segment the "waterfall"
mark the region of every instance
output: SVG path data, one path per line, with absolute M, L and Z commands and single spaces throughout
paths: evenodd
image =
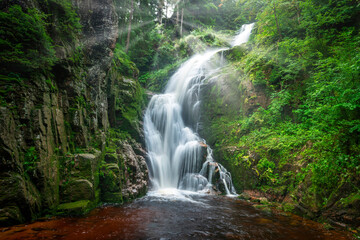
M 238 34 L 234 39 L 231 45 L 232 45 L 232 47 L 240 45 L 243 43 L 245 43 L 249 40 L 251 32 L 255 24 L 256 23 L 249 23 L 251 24 L 246 24 L 242 25 L 242 26 Z
M 150 174 L 150 179 L 153 190 L 168 188 L 175 188 L 197 192 L 201 191 L 206 192 L 212 192 L 214 183 L 218 189 L 220 189 L 228 194 L 236 194 L 235 190 L 232 184 L 231 175 L 222 165 L 214 161 L 212 154 L 212 150 L 206 143 L 197 133 L 197 127 L 199 120 L 200 92 L 200 88 L 204 81 L 212 74 L 220 69 L 223 64 L 223 49 L 212 49 L 200 54 L 196 54 L 183 64 L 170 79 L 168 83 L 164 94 L 154 95 L 150 101 L 144 117 L 144 128 L 146 145 L 148 153 L 148 166 Z M 248 39 L 252 28 L 248 31 L 248 27 L 243 26 L 244 30 L 239 33 L 235 38 L 234 42 L 238 39 Z M 217 61 L 213 60 L 220 51 L 222 53 L 221 57 Z

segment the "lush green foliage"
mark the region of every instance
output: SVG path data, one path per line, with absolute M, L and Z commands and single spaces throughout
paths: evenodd
M 135 63 L 132 62 L 127 54 L 123 52 L 119 44 L 118 43 L 114 51 L 113 62 L 113 67 L 115 67 L 117 71 L 118 71 L 125 76 L 132 76 L 136 77 L 139 73 L 139 71 L 136 66 Z
M 154 71 L 149 72 L 143 75 L 139 78 L 140 83 L 141 83 L 146 86 L 149 90 L 157 92 L 163 91 L 168 81 L 171 76 L 176 70 L 180 65 L 181 62 L 176 62 L 176 63 L 168 65 L 162 69 Z
M 228 29 L 235 30 L 239 29 L 244 19 L 249 15 L 242 11 L 241 5 L 237 4 L 237 1 L 205 0 L 195 0 L 191 1 L 184 1 L 179 7 L 184 9 L 184 19 L 185 23 L 184 25 L 185 29 L 191 31 L 200 27 L 212 27 L 218 30 Z M 244 18 L 239 18 L 238 15 L 243 15 L 245 14 Z
M 63 1 L 55 0 L 48 0 L 39 8 L 28 8 L 24 9 L 19 5 L 11 5 L 0 12 L 0 48 L 2 49 L 0 56 L 1 69 L 2 73 L 33 73 L 40 70 L 44 72 L 51 69 L 57 60 L 55 53 L 55 45 L 64 44 L 64 42 L 73 42 L 76 36 L 80 33 L 81 27 L 78 16 L 74 9 L 70 0 Z
M 49 22 L 51 25 L 52 35 L 59 37 L 68 42 L 73 42 L 80 33 L 82 27 L 80 23 L 80 19 L 77 14 L 72 4 L 71 0 L 46 0 L 48 8 L 46 12 L 49 12 Z
M 46 31 L 46 15 L 38 10 L 36 9 L 28 9 L 25 13 L 19 5 L 13 5 L 6 11 L 0 13 L 0 37 L 0 47 L 2 50 L 0 54 L 0 62 L 2 66 L 2 71 L 17 71 L 15 72 L 29 71 L 40 68 L 50 68 L 56 60 L 55 56 L 55 52 L 53 48 L 51 39 Z
M 149 90 L 158 92 L 163 90 L 167 82 L 171 76 L 180 65 L 183 62 L 192 54 L 204 51 L 209 47 L 223 47 L 228 45 L 227 40 L 229 36 L 229 32 L 217 32 L 210 28 L 200 29 L 195 30 L 188 35 L 180 39 L 173 38 L 174 36 L 174 30 L 168 29 L 164 29 L 164 27 L 158 25 L 151 33 L 150 35 L 153 42 L 153 46 L 156 46 L 155 50 L 151 50 L 153 55 L 146 58 L 147 55 L 143 55 L 139 58 L 135 58 L 136 65 L 141 65 L 146 62 L 151 65 L 147 65 L 139 79 L 143 86 L 146 86 Z M 130 50 L 129 55 L 138 54 Z
M 225 147 L 231 145 L 238 146 L 230 162 L 251 169 L 259 179 L 258 187 L 284 194 L 289 191 L 295 191 L 299 185 L 311 182 L 310 192 L 316 193 L 318 204 L 326 204 L 328 199 L 342 182 L 355 183 L 360 175 L 360 50 L 359 20 L 360 6 L 356 1 L 347 0 L 337 1 L 323 1 L 307 0 L 301 1 L 276 0 L 263 3 L 257 16 L 255 33 L 250 42 L 251 50 L 247 53 L 232 58 L 233 64 L 247 76 L 256 88 L 265 90 L 272 102 L 265 108 L 260 107 L 248 116 L 240 116 L 218 119 L 213 128 L 219 134 L 217 147 Z M 261 1 L 242 1 L 244 5 L 257 4 Z M 249 153 L 255 153 L 260 155 L 260 160 L 249 157 Z
M 24 165 L 24 170 L 25 174 L 29 174 L 27 175 L 33 176 L 35 169 L 36 165 L 35 165 L 36 163 L 39 159 L 35 147 L 30 147 L 25 153 L 23 167 Z

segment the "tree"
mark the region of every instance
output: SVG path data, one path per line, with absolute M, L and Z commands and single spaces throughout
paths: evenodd
M 280 30 L 277 14 L 276 12 L 277 4 L 276 0 L 273 0 L 272 2 L 272 6 L 275 20 L 277 29 L 280 39 L 282 38 L 281 30 Z
M 131 29 L 132 20 L 133 16 L 134 8 L 134 0 L 131 0 L 131 4 L 130 13 L 129 20 L 128 31 L 127 40 L 125 52 L 127 53 L 129 48 L 130 43 Z

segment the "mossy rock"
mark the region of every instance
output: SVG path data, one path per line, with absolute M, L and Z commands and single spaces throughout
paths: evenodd
M 110 192 L 106 192 L 102 194 L 101 199 L 103 202 L 110 203 L 124 203 L 124 201 L 123 194 L 120 192 L 113 192 L 115 193 Z
M 250 195 L 244 192 L 238 195 L 239 200 L 240 199 L 245 200 L 250 200 L 251 199 Z
M 0 176 L 0 217 L 1 219 L 0 224 L 4 223 L 4 225 L 14 224 L 23 222 L 25 220 L 30 220 L 36 217 L 36 213 L 38 213 L 41 209 L 41 198 L 40 194 L 35 186 L 28 180 L 19 174 L 17 173 L 5 173 Z
M 291 203 L 283 203 L 281 208 L 282 208 L 283 211 L 288 212 L 293 212 L 295 208 L 295 205 Z
M 241 45 L 242 46 L 236 46 L 228 50 L 224 51 L 224 54 L 227 59 L 231 61 L 238 61 L 242 59 L 248 52 L 247 48 L 245 46 Z
M 82 200 L 95 200 L 95 193 L 93 185 L 91 182 L 85 179 L 76 179 L 78 180 L 73 180 L 69 182 L 69 183 L 62 187 L 61 196 L 61 202 L 70 202 Z
M 268 199 L 264 197 L 262 197 L 259 199 L 261 204 L 266 205 L 270 204 L 269 203 Z
M 78 216 L 83 215 L 89 212 L 94 207 L 94 203 L 89 200 L 81 200 L 79 201 L 61 204 L 57 207 L 57 214 L 60 215 L 65 215 Z
M 106 153 L 105 156 L 105 162 L 108 163 L 118 163 L 118 159 L 117 154 L 113 153 Z
M 77 154 L 70 158 L 66 160 L 65 164 L 66 170 L 66 171 L 63 175 L 63 179 L 85 179 L 96 185 L 96 176 L 97 174 L 100 156 L 99 154 L 93 155 L 95 154 L 84 153 L 82 154 Z
M 258 209 L 267 214 L 272 214 L 272 212 L 271 207 L 270 209 L 267 205 L 263 205 L 261 204 L 259 205 L 253 205 L 254 208 Z
M 78 154 L 77 156 L 77 160 L 79 164 L 78 166 L 77 166 L 79 170 L 84 171 L 92 170 L 92 168 L 95 164 L 96 166 L 97 158 L 96 156 L 92 154 L 85 153 L 83 154 Z
M 101 190 L 103 193 L 108 192 L 116 192 L 121 191 L 121 185 L 120 187 L 121 179 L 121 174 L 119 166 L 115 163 L 110 163 L 106 164 L 104 169 L 101 170 L 102 172 L 100 179 L 100 184 Z
M 24 219 L 19 208 L 16 206 L 8 206 L 1 209 L 0 210 L 0 226 L 7 226 L 20 223 L 24 221 Z
M 360 192 L 356 192 L 358 193 L 354 193 L 345 198 L 341 198 L 339 202 L 340 202 L 341 206 L 346 207 L 353 207 L 357 209 L 360 209 Z

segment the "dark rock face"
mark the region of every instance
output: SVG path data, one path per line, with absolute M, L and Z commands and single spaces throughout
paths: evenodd
M 54 41 L 57 60 L 51 70 L 51 74 L 37 72 L 25 80 L 13 86 L 14 90 L 6 96 L 6 106 L 0 105 L 0 225 L 16 224 L 35 218 L 43 213 L 79 214 L 84 213 L 98 204 L 100 199 L 107 200 L 100 193 L 116 193 L 131 199 L 144 194 L 147 186 L 147 170 L 144 157 L 134 153 L 142 146 L 135 142 L 131 144 L 123 143 L 116 146 L 113 163 L 118 165 L 118 169 L 114 166 L 109 167 L 115 175 L 111 182 L 114 186 L 110 191 L 103 191 L 99 188 L 104 178 L 100 177 L 104 163 L 105 148 L 110 138 L 108 129 L 121 127 L 124 122 L 115 120 L 110 126 L 109 113 L 120 107 L 118 103 L 108 104 L 110 94 L 115 100 L 124 98 L 121 91 L 130 91 L 130 102 L 132 93 L 136 93 L 137 97 L 131 104 L 142 107 L 140 86 L 136 79 L 124 80 L 120 73 L 111 74 L 113 53 L 118 34 L 118 21 L 112 0 L 73 0 L 72 3 L 79 17 L 82 26 L 81 34 L 66 42 L 58 34 L 50 35 Z M 0 7 L 7 7 L 12 4 L 19 4 L 24 8 L 35 7 L 43 11 L 43 1 L 30 0 L 26 1 L 4 1 Z M 52 1 L 47 10 L 51 13 L 51 21 L 57 23 L 63 11 L 61 1 Z M 138 124 L 129 124 L 128 129 L 138 133 L 135 137 L 141 141 L 141 127 L 137 119 Z M 124 184 L 118 184 L 122 176 Z M 140 118 L 137 114 L 133 119 Z M 122 164 L 127 168 L 122 168 Z
M 103 202 L 108 202 L 112 203 L 121 202 L 127 202 L 137 197 L 145 194 L 147 189 L 148 172 L 144 154 L 140 154 L 143 151 L 141 145 L 133 141 L 132 142 L 124 141 L 119 141 L 116 143 L 118 151 L 114 153 L 106 153 L 105 158 L 105 163 L 102 168 L 102 176 L 100 177 L 101 187 L 101 198 Z M 136 150 L 140 155 L 136 154 Z

